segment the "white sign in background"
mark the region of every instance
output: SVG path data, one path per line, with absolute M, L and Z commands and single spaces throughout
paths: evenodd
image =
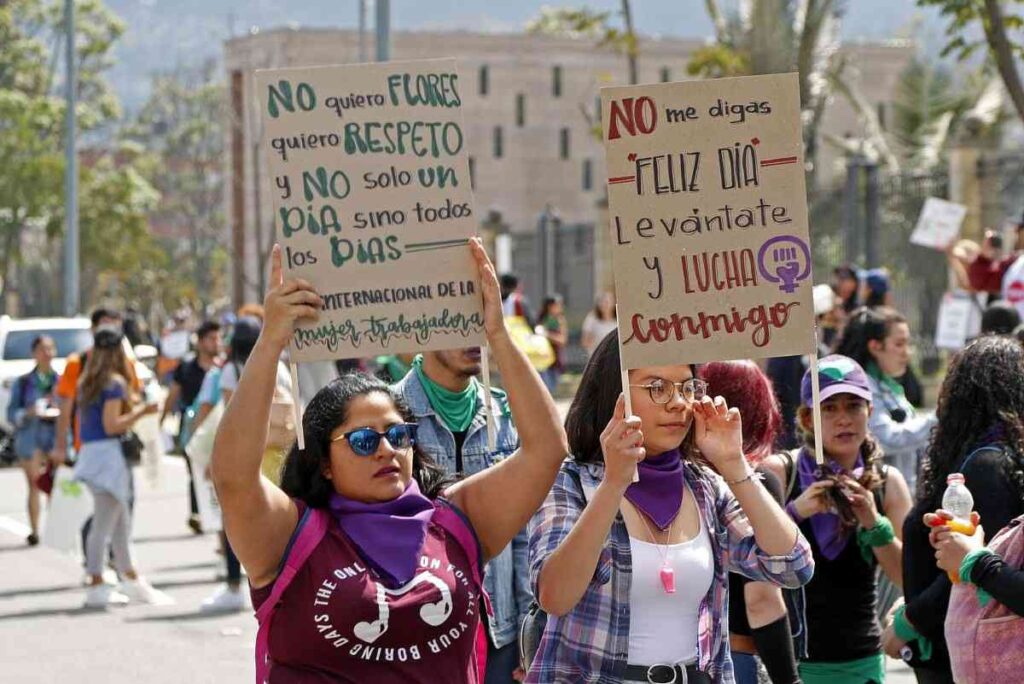
M 965 206 L 934 197 L 928 197 L 925 202 L 914 231 L 910 239 L 910 243 L 935 249 L 944 250 L 958 238 L 967 210 Z

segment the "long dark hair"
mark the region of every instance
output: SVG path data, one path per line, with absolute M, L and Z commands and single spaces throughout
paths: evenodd
M 601 434 L 614 413 L 615 405 L 622 390 L 620 379 L 620 361 L 617 331 L 613 330 L 597 345 L 584 370 L 575 396 L 567 414 L 565 425 L 570 454 L 578 463 L 603 463 L 603 455 L 600 440 Z M 693 453 L 693 429 L 689 430 L 681 448 L 684 457 Z M 696 368 L 691 365 L 691 370 L 696 376 Z
M 288 455 L 283 470 L 281 488 L 287 495 L 301 500 L 314 509 L 326 507 L 331 495 L 335 490 L 332 482 L 323 475 L 323 467 L 329 460 L 331 432 L 346 420 L 350 402 L 356 398 L 376 393 L 386 395 L 392 402 L 405 421 L 413 422 L 412 414 L 403 400 L 382 380 L 360 373 L 351 373 L 334 380 L 315 395 L 302 417 L 306 449 L 300 451 L 295 444 Z M 429 456 L 414 445 L 412 474 L 424 495 L 432 499 L 438 497 L 448 485 L 454 482 Z
M 918 500 L 938 503 L 945 489 L 947 475 L 958 470 L 963 458 L 972 450 L 986 442 L 1002 442 L 1007 445 L 1010 456 L 1005 465 L 1005 475 L 1024 499 L 1024 381 L 1024 347 L 1014 339 L 998 336 L 986 336 L 972 342 L 954 358 L 942 386 L 936 411 L 937 425 L 933 430 L 918 488 Z
M 543 298 L 542 302 L 536 321 L 535 325 L 544 325 L 545 321 L 551 310 L 555 305 L 563 303 L 563 298 L 557 294 L 549 294 Z
M 893 308 L 883 306 L 872 309 L 863 306 L 853 312 L 840 340 L 836 344 L 833 353 L 849 357 L 866 369 L 875 361 L 867 345 L 871 341 L 883 342 L 889 336 L 894 325 L 906 322 L 906 318 Z

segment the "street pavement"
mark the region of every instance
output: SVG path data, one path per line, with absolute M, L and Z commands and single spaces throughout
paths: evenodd
M 198 612 L 199 602 L 219 587 L 224 564 L 214 535 L 195 536 L 186 526 L 187 504 L 185 468 L 180 458 L 168 457 L 162 462 L 159 485 L 154 487 L 137 471 L 138 494 L 133 534 L 137 568 L 155 585 L 172 596 L 177 604 L 165 607 L 131 606 L 100 612 L 82 610 L 84 572 L 80 561 L 39 546 L 29 550 L 23 542 L 28 530 L 23 505 L 25 486 L 20 468 L 0 469 L 0 684 L 53 684 L 196 684 L 232 682 L 249 683 L 254 679 L 253 648 L 257 626 L 250 612 L 207 616 Z M 910 684 L 915 680 L 906 668 L 890 661 L 889 683 Z

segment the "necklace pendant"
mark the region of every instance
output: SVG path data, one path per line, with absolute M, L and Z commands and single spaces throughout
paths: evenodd
M 676 592 L 674 569 L 669 566 L 663 566 L 660 571 L 660 579 L 665 592 L 668 594 L 672 594 Z

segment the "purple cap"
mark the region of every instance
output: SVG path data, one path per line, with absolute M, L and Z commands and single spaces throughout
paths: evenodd
M 854 395 L 871 403 L 872 393 L 867 375 L 861 366 L 854 360 L 842 355 L 830 355 L 818 361 L 818 370 L 820 389 L 820 400 L 823 401 L 833 396 L 844 393 Z M 812 407 L 812 383 L 810 369 L 804 374 L 801 384 L 801 400 L 804 406 Z

